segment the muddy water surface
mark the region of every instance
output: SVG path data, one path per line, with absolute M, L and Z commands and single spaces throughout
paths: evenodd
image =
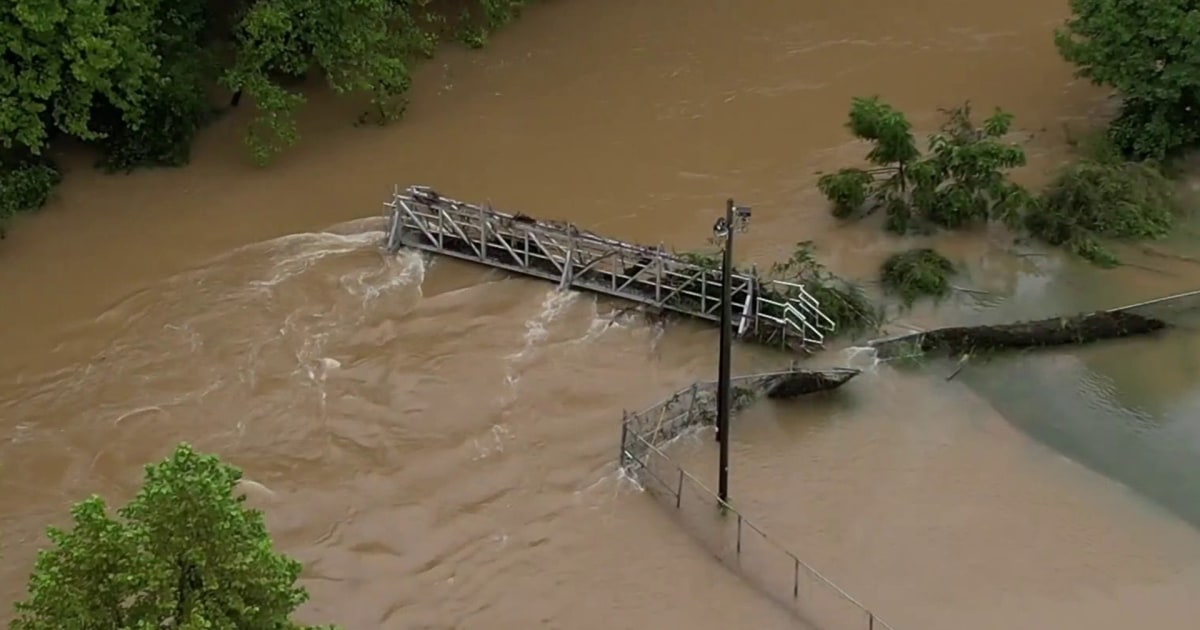
M 699 327 L 655 328 L 637 320 L 612 319 L 604 302 L 455 263 L 379 254 L 379 205 L 394 184 L 428 183 L 452 195 L 582 224 L 623 238 L 700 247 L 726 195 L 756 206 L 754 226 L 742 241 L 744 258 L 765 263 L 785 255 L 796 240 L 815 239 L 831 267 L 868 277 L 886 252 L 904 243 L 882 238 L 874 226 L 836 227 L 812 187 L 816 171 L 853 163 L 862 154 L 840 128 L 850 96 L 881 93 L 929 129 L 938 109 L 970 97 L 981 108 L 1010 107 L 1030 140 L 1034 181 L 1063 156 L 1061 126 L 1093 118 L 1105 103 L 1056 59 L 1049 36 L 1066 7 L 1044 2 L 799 3 L 779 1 L 707 3 L 560 0 L 540 5 L 480 53 L 447 50 L 419 71 L 414 104 L 402 125 L 352 129 L 354 105 L 313 92 L 301 145 L 266 171 L 248 168 L 238 136 L 246 111 L 222 120 L 201 139 L 191 167 L 116 177 L 91 173 L 86 156 L 70 153 L 68 183 L 47 211 L 20 223 L 0 249 L 0 416 L 7 439 L 0 447 L 1 600 L 18 598 L 45 525 L 64 523 L 67 505 L 92 492 L 123 498 L 137 486 L 141 466 L 184 438 L 244 466 L 282 548 L 304 560 L 313 597 L 303 616 L 356 628 L 632 627 L 786 627 L 791 619 L 685 537 L 659 508 L 613 471 L 621 407 L 638 407 L 712 370 L 716 335 Z M 1124 628 L 1131 621 L 1195 619 L 1197 536 L 1166 510 L 1025 436 L 963 383 L 899 374 L 883 366 L 848 389 L 841 402 L 773 408 L 747 416 L 737 450 L 737 497 L 784 541 L 901 628 L 1017 627 Z M 946 244 L 972 268 L 971 285 L 1006 295 L 1049 284 L 1046 266 L 1007 253 L 1003 234 L 976 234 Z M 976 307 L 914 313 L 912 323 L 971 316 Z M 744 350 L 738 359 L 746 368 L 779 359 Z M 1010 391 L 1049 400 L 1055 391 Z

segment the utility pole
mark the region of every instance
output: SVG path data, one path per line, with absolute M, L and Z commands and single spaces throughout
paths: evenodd
M 731 360 L 733 329 L 732 322 L 732 303 L 731 288 L 732 282 L 734 234 L 747 229 L 751 214 L 751 208 L 735 206 L 734 199 L 728 199 L 724 217 L 717 220 L 713 229 L 715 239 L 723 241 L 722 268 L 720 341 L 718 379 L 717 437 L 719 444 L 718 497 L 723 502 L 728 501 L 729 444 L 729 423 L 732 404 L 731 377 Z

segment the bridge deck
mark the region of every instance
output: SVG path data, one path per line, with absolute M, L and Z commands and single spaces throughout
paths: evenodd
M 538 220 L 520 213 L 510 214 L 444 197 L 427 187 L 412 187 L 395 193 L 392 200 L 384 205 L 391 211 L 388 244 L 389 251 L 410 247 L 557 283 L 561 289 L 581 289 L 713 322 L 720 321 L 721 270 L 667 252 L 661 247 L 649 247 L 601 236 L 567 223 Z M 733 321 L 740 336 L 797 350 L 819 346 L 835 324 L 821 312 L 819 304 L 801 285 L 760 279 L 756 273 L 731 276 Z

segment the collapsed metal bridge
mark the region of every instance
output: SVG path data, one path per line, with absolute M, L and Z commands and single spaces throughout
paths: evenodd
M 393 253 L 406 246 L 557 283 L 560 290 L 581 289 L 704 320 L 720 322 L 722 277 L 719 267 L 665 251 L 662 246 L 650 247 L 605 237 L 563 222 L 539 220 L 521 213 L 511 214 L 445 197 L 428 187 L 414 186 L 397 191 L 385 206 L 391 213 L 387 247 Z M 834 331 L 836 324 L 821 311 L 819 302 L 800 284 L 762 279 L 753 271 L 731 275 L 733 323 L 738 336 L 790 349 L 813 350 L 822 346 L 826 335 Z

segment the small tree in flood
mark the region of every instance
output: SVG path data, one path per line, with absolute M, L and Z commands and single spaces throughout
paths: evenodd
M 244 495 L 234 493 L 242 472 L 211 455 L 199 454 L 183 443 L 164 462 L 147 466 L 144 486 L 131 502 L 110 516 L 103 499 L 95 496 L 73 506 L 74 527 L 68 532 L 53 527 L 47 532 L 54 546 L 40 552 L 30 582 L 28 599 L 16 605 L 18 617 L 11 630 L 58 630 L 69 628 L 157 629 L 172 628 L 233 630 L 243 628 L 303 629 L 289 617 L 308 596 L 296 582 L 302 568 L 298 562 L 275 551 L 260 512 L 243 507 Z
M 973 124 L 969 102 L 946 112 L 947 119 L 939 132 L 930 137 L 926 155 L 920 154 L 907 117 L 876 97 L 853 99 L 847 126 L 855 136 L 874 145 L 866 157 L 872 168 L 847 168 L 819 177 L 818 187 L 833 204 L 833 214 L 842 219 L 883 209 L 887 212 L 886 228 L 902 234 L 921 223 L 950 228 L 958 228 L 994 217 L 1007 216 L 1026 202 L 1027 196 L 1021 188 L 1008 180 L 1006 170 L 1025 164 L 1026 157 L 1022 147 L 1001 140 L 1011 127 L 1012 115 L 999 109 L 978 128 Z

